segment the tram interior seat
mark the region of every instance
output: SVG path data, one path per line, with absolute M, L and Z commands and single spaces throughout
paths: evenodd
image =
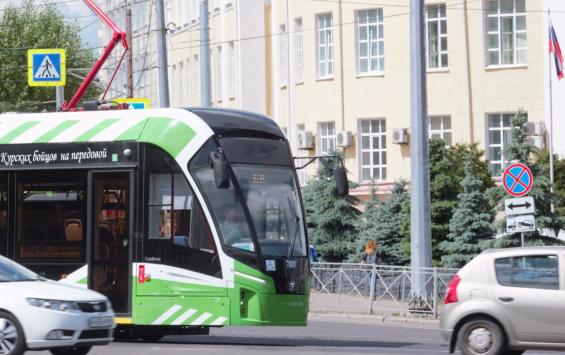
M 174 237 L 174 244 L 179 245 L 185 247 L 191 247 L 190 243 L 189 242 L 189 237 L 187 236 L 183 236 L 177 235 L 175 236 Z
M 65 222 L 65 236 L 67 241 L 81 241 L 83 236 L 82 231 L 82 223 L 80 219 L 67 219 Z

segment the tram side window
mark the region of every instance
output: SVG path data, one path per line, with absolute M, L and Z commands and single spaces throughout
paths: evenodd
M 8 213 L 8 174 L 0 174 L 0 255 L 7 256 L 7 235 Z
M 85 230 L 84 226 L 85 216 L 85 187 L 84 176 L 71 173 L 64 174 L 52 173 L 34 173 L 22 175 L 17 184 L 17 221 L 16 260 L 23 262 L 46 263 L 57 262 L 67 262 L 76 263 L 85 261 Z
M 148 147 L 146 151 L 146 166 L 148 170 L 149 195 L 148 202 L 148 231 L 144 254 L 147 260 L 159 260 L 163 263 L 192 270 L 214 276 L 221 275 L 219 262 L 216 256 L 217 252 L 210 228 L 206 220 L 201 207 L 177 164 L 163 152 L 155 148 Z

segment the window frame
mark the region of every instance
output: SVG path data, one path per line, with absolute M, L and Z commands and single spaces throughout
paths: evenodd
M 505 167 L 508 163 L 505 150 L 511 139 L 511 129 L 510 118 L 518 112 L 499 112 L 497 113 L 485 113 L 485 128 L 486 132 L 485 137 L 485 143 L 486 145 L 485 154 L 488 161 L 488 167 L 493 177 L 500 177 Z M 490 131 L 500 131 L 500 143 L 491 143 Z M 491 148 L 501 148 L 501 160 L 492 160 Z M 500 123 L 498 127 L 490 127 L 490 118 L 496 118 L 500 119 Z M 500 165 L 500 174 L 498 175 L 492 168 L 493 165 Z M 505 117 L 508 117 L 508 126 L 503 125 Z M 507 134 L 508 136 L 507 142 L 505 139 Z
M 318 155 L 326 155 L 331 151 L 336 149 L 336 128 L 335 121 L 327 121 L 323 122 L 318 122 Z M 322 145 L 323 140 L 327 142 L 326 147 L 328 148 L 325 150 L 323 150 Z M 330 128 L 333 128 L 333 135 L 330 131 Z M 324 133 L 324 127 L 325 131 L 328 133 Z M 333 142 L 333 149 L 332 146 L 332 140 Z
M 386 181 L 388 172 L 387 141 L 386 119 L 381 117 L 382 118 L 364 118 L 358 120 L 358 151 L 359 183 L 367 183 L 373 181 Z M 363 122 L 369 122 L 369 132 L 363 132 Z M 365 164 L 363 157 L 364 153 L 369 153 L 369 163 Z M 363 148 L 364 137 L 367 137 L 369 144 L 369 148 Z M 364 169 L 369 169 L 370 179 L 365 179 L 364 173 Z M 376 152 L 379 156 L 379 163 L 375 165 L 373 159 Z M 379 143 L 379 147 L 375 149 L 373 144 L 374 138 L 377 138 Z M 373 132 L 373 122 L 378 122 L 378 131 Z M 375 178 L 374 174 L 375 168 L 378 172 L 379 176 Z
M 435 3 L 433 4 L 426 4 L 425 13 L 425 29 L 426 45 L 426 65 L 428 71 L 445 71 L 449 69 L 449 52 L 448 54 L 449 47 L 448 38 L 447 15 L 446 3 Z M 437 39 L 436 43 L 437 49 L 438 67 L 430 67 L 430 57 L 432 53 L 430 52 L 431 46 L 430 47 L 429 27 L 434 24 L 437 28 Z M 434 8 L 436 17 L 430 18 L 430 11 Z M 442 39 L 445 39 L 445 44 L 446 48 L 442 48 Z M 444 64 L 443 56 L 446 55 L 446 61 Z M 445 28 L 445 34 L 441 30 Z
M 144 187 L 143 191 L 144 201 L 141 208 L 144 224 L 142 260 L 147 257 L 151 258 L 157 256 L 160 261 L 151 261 L 166 265 L 181 268 L 217 278 L 222 278 L 222 269 L 217 257 L 219 253 L 220 246 L 214 236 L 213 225 L 206 215 L 205 208 L 206 204 L 200 199 L 196 188 L 186 176 L 174 158 L 160 148 L 151 144 L 144 144 L 143 149 L 143 167 L 142 178 L 144 182 Z M 189 210 L 188 227 L 189 239 L 195 227 L 192 222 L 199 219 L 203 223 L 199 229 L 202 233 L 207 233 L 211 249 L 177 243 L 182 238 L 176 238 L 174 229 L 176 224 L 177 211 Z M 151 224 L 151 208 L 162 206 L 170 206 L 170 220 L 167 226 L 168 232 L 164 237 L 158 238 L 152 237 L 150 228 Z M 152 187 L 150 175 L 165 175 L 170 178 L 170 203 L 159 203 L 151 200 Z M 175 204 L 177 197 L 183 195 L 177 195 L 177 191 L 183 191 L 183 187 L 177 186 L 177 178 L 185 186 L 192 199 L 191 209 L 176 209 Z M 159 168 L 164 169 L 166 164 L 166 171 L 155 172 L 155 166 L 150 159 L 163 158 L 162 164 Z M 201 214 L 196 219 L 195 213 Z M 145 250 L 151 250 L 150 254 Z M 197 242 L 202 241 L 197 238 Z
M 451 117 L 450 115 L 429 115 L 428 118 L 428 129 L 429 139 L 436 138 L 439 137 L 431 137 L 435 134 L 440 136 L 439 138 L 443 140 L 450 146 L 453 144 L 453 129 Z M 441 119 L 440 129 L 432 129 L 432 120 L 437 118 Z M 446 118 L 449 122 L 449 128 L 445 128 L 446 124 Z M 448 141 L 444 135 L 449 134 L 449 139 Z
M 303 24 L 302 17 L 294 18 L 295 38 L 295 60 L 296 64 L 295 69 L 295 82 L 299 83 L 303 82 L 304 78 L 304 64 L 303 59 L 304 61 L 303 52 L 304 51 L 303 44 Z
M 502 12 L 501 5 L 501 0 L 485 0 L 484 30 L 485 56 L 485 66 L 488 68 L 497 68 L 520 67 L 527 66 L 528 62 L 527 29 L 527 11 L 525 10 L 526 4 L 524 0 L 524 12 L 517 12 L 517 1 L 523 0 L 512 0 L 512 12 Z M 504 52 L 503 45 L 503 39 L 504 35 L 503 28 L 503 19 L 511 19 L 512 23 L 512 30 L 511 34 L 512 44 L 512 62 L 508 63 L 503 63 L 503 56 Z M 518 47 L 518 34 L 525 34 L 524 41 L 526 47 Z M 496 13 L 489 13 L 488 3 L 492 3 L 496 1 L 497 7 Z M 496 36 L 497 47 L 489 48 L 489 37 Z M 496 19 L 496 30 L 489 30 L 489 19 Z M 524 29 L 517 29 L 518 17 L 523 18 Z M 497 63 L 491 63 L 490 53 L 497 52 Z M 522 51 L 524 56 L 522 63 L 518 61 L 518 51 Z
M 356 74 L 359 76 L 367 76 L 384 75 L 385 69 L 384 31 L 384 27 L 383 8 L 371 8 L 369 9 L 361 9 L 355 11 L 355 44 Z M 365 56 L 361 57 L 361 46 L 363 42 L 367 45 L 367 52 Z M 370 18 L 370 14 L 372 11 L 376 11 L 375 22 L 371 22 Z M 366 39 L 361 41 L 361 31 L 363 27 L 366 31 Z M 371 38 L 371 28 L 375 27 L 376 39 Z M 361 23 L 361 13 L 366 13 L 366 22 Z M 372 70 L 372 60 L 376 60 L 377 66 L 377 70 Z M 366 61 L 366 71 L 361 71 L 362 61 Z M 373 53 L 373 44 L 376 44 L 376 54 Z
M 288 48 L 287 50 L 288 40 L 286 28 L 286 24 L 280 24 L 279 27 L 279 64 L 280 86 L 285 88 L 288 84 Z
M 327 12 L 323 13 L 315 14 L 316 34 L 316 75 L 318 80 L 333 79 L 334 77 L 334 69 L 333 65 L 335 61 L 333 47 L 334 42 L 333 29 L 333 16 L 332 12 Z M 322 61 L 320 54 L 323 48 L 324 58 Z M 321 38 L 324 38 L 324 45 L 321 44 Z M 323 65 L 324 70 L 321 69 Z

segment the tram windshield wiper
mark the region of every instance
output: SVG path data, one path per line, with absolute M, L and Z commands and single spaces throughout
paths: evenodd
M 289 208 L 290 212 L 291 211 L 294 222 L 292 238 L 289 249 L 287 257 L 289 258 L 293 256 L 294 252 L 294 248 L 297 236 L 298 236 L 298 231 L 300 222 L 300 218 L 296 213 L 294 209 L 294 205 L 290 197 L 288 195 L 287 200 L 287 201 Z

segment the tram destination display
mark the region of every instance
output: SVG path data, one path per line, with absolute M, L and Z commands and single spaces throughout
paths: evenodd
M 19 168 L 38 166 L 65 165 L 77 165 L 108 164 L 130 162 L 137 160 L 137 143 L 123 142 L 121 143 L 66 144 L 48 145 L 50 146 L 40 144 L 34 145 L 0 146 L 0 169 Z

